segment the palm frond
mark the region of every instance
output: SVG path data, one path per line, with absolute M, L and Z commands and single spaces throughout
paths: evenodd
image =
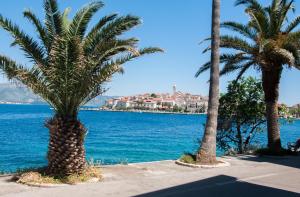
M 293 30 L 299 26 L 300 22 L 300 16 L 297 17 L 291 22 L 289 24 L 284 31 L 284 32 L 289 33 L 293 31 Z
M 14 79 L 21 82 L 29 88 L 35 93 L 40 95 L 49 103 L 54 107 L 58 106 L 60 106 L 56 103 L 57 99 L 54 93 L 49 91 L 49 90 L 45 81 L 44 80 L 43 75 L 42 75 L 37 67 L 30 70 L 21 65 L 16 63 L 16 62 L 5 56 L 0 55 L 0 68 L 6 75 L 9 79 Z
M 207 62 L 201 66 L 200 67 L 196 73 L 195 76 L 196 78 L 200 76 L 200 74 L 201 74 L 206 71 L 209 70 L 212 64 L 211 65 L 211 61 L 210 61 L 208 62 Z
M 271 14 L 271 18 L 272 22 L 271 24 L 275 24 L 271 27 L 276 34 L 276 30 L 278 32 L 282 31 L 282 28 L 285 21 L 288 21 L 288 14 L 293 8 L 293 0 L 291 1 L 286 0 L 282 0 L 278 2 L 278 6 L 276 6 L 273 10 Z
M 299 49 L 300 45 L 298 42 L 298 44 L 292 43 L 286 43 L 288 44 L 284 45 L 284 49 L 290 52 L 292 55 L 294 59 L 294 65 L 290 64 L 289 66 L 293 66 L 298 67 L 296 66 L 300 64 L 300 53 Z
M 139 17 L 128 15 L 127 16 L 116 18 L 112 21 L 107 24 L 89 38 L 88 42 L 85 43 L 85 49 L 86 53 L 92 53 L 93 50 L 99 42 L 104 42 L 111 39 L 115 39 L 118 36 L 138 25 L 141 23 Z
M 236 0 L 235 5 L 235 6 L 244 5 L 248 8 L 253 9 L 257 11 L 263 11 L 264 9 L 264 7 L 256 0 Z
M 87 27 L 87 26 L 91 19 L 94 14 L 102 7 L 103 7 L 103 3 L 99 1 L 95 1 L 97 2 L 93 2 L 84 7 L 80 10 L 77 13 L 73 19 L 70 25 L 69 32 L 70 36 L 78 36 L 82 39 L 84 37 Z
M 160 48 L 156 47 L 145 47 L 147 48 L 140 49 L 139 52 L 140 55 L 139 56 L 147 54 L 151 54 L 159 52 L 164 52 L 164 50 Z
M 271 5 L 267 6 L 262 5 L 258 0 L 237 0 L 235 5 L 244 5 L 246 14 L 251 17 L 247 25 L 234 22 L 226 22 L 221 25 L 223 27 L 238 33 L 238 36 L 229 36 L 227 35 L 219 37 L 221 41 L 220 46 L 225 49 L 233 50 L 231 54 L 224 54 L 220 56 L 220 63 L 225 65 L 224 66 L 220 73 L 222 75 L 233 72 L 238 71 L 237 80 L 251 67 L 260 70 L 265 68 L 270 69 L 274 69 L 278 67 L 286 65 L 290 67 L 293 66 L 298 69 L 300 69 L 300 30 L 294 31 L 300 23 L 300 17 L 296 17 L 292 22 L 288 21 L 289 12 L 294 10 L 294 0 L 272 0 Z M 208 62 L 201 66 L 196 75 L 197 76 L 210 68 L 211 63 Z M 211 50 L 211 46 L 209 46 L 203 51 L 206 52 Z
M 255 62 L 254 61 L 250 61 L 241 66 L 241 68 L 237 75 L 236 79 L 234 80 L 238 81 L 245 73 L 248 69 L 251 69 L 249 68 L 255 64 Z
M 11 22 L 10 20 L 6 19 L 1 15 L 0 16 L 0 26 L 4 29 L 11 34 L 14 39 L 13 45 L 17 45 L 25 52 L 26 56 L 38 64 L 43 65 L 45 64 L 44 58 L 45 54 L 43 47 L 40 46 L 38 42 L 34 41 L 31 37 L 19 29 L 19 27 Z
M 225 64 L 224 65 L 223 69 L 220 71 L 220 75 L 223 75 L 228 74 L 237 70 L 241 68 L 245 63 L 252 59 L 246 56 L 245 57 L 245 53 L 237 53 L 233 54 L 222 54 L 220 58 L 220 62 Z
M 285 49 L 281 48 L 275 48 L 272 50 L 272 54 L 274 57 L 274 59 L 279 59 L 280 61 L 283 65 L 286 64 L 290 66 L 294 66 L 296 61 L 295 57 L 292 52 L 289 51 Z
M 38 18 L 32 11 L 28 9 L 23 12 L 24 17 L 28 19 L 35 27 L 37 32 L 39 33 L 39 37 L 44 46 L 47 51 L 50 51 L 50 47 L 47 33 L 45 28 L 42 23 Z
M 256 29 L 256 31 L 260 33 L 262 37 L 266 37 L 264 38 L 270 37 L 269 33 L 270 23 L 269 18 L 267 17 L 265 12 L 258 12 L 251 10 L 249 10 L 248 13 L 251 19 L 251 23 L 250 21 L 249 26 L 251 26 Z
M 105 89 L 101 86 L 103 85 L 99 85 L 94 88 L 95 89 L 90 90 L 90 92 L 88 96 L 86 96 L 86 97 L 82 102 L 80 105 L 84 105 L 93 99 L 100 95 L 104 94 L 107 90 L 108 89 Z
M 137 48 L 136 50 L 136 45 L 138 41 L 136 38 L 132 38 L 128 39 L 122 39 L 124 40 L 118 39 L 114 40 L 110 40 L 103 42 L 99 43 L 95 48 L 91 54 L 95 60 L 96 61 L 100 62 L 104 62 L 105 60 L 110 58 L 119 53 L 124 52 L 138 53 Z
M 93 38 L 101 28 L 102 28 L 108 23 L 111 21 L 112 21 L 119 15 L 115 14 L 110 14 L 112 15 L 105 16 L 99 20 L 97 24 L 92 28 L 85 38 L 85 41 L 83 42 L 87 42 L 93 39 Z M 88 44 L 87 44 L 85 45 L 90 45 Z
M 64 32 L 68 32 L 69 28 L 71 22 L 68 17 L 69 17 L 69 13 L 71 12 L 71 8 L 69 7 L 68 7 L 63 11 L 61 19 L 62 21 L 62 27 L 64 30 Z
M 57 4 L 57 0 L 44 0 L 44 5 L 45 15 L 45 24 L 50 41 L 52 41 L 56 35 L 61 35 L 63 32 L 62 16 L 60 12 Z
M 224 35 L 219 37 L 221 41 L 220 44 L 221 47 L 226 48 L 232 49 L 245 52 L 248 53 L 252 53 L 254 49 L 254 46 L 250 45 L 247 41 L 240 38 L 236 36 L 232 36 Z
M 300 38 L 300 31 L 295 31 L 297 32 L 291 32 L 287 35 L 286 36 L 286 42 L 292 42 L 296 43 L 299 42 Z
M 240 65 L 243 61 L 247 61 L 250 60 L 249 57 L 245 56 L 245 53 L 239 53 L 231 54 L 225 53 L 220 55 L 220 62 L 221 64 L 225 63 L 225 66 L 223 67 L 228 67 L 234 64 L 236 64 L 235 65 L 239 63 Z M 209 68 L 210 70 L 211 62 L 209 61 L 202 65 L 197 72 L 196 71 L 195 77 L 199 77 L 199 75 L 208 70 Z M 225 74 L 227 73 L 224 73 L 222 74 L 222 70 L 220 73 L 221 75 Z
M 255 36 L 257 36 L 255 31 L 249 26 L 234 22 L 225 22 L 221 24 L 221 28 L 222 27 L 232 30 L 241 34 L 253 40 L 257 37 Z
M 220 72 L 220 76 L 226 75 L 236 71 L 237 70 L 241 68 L 241 65 L 240 64 L 232 63 L 226 63 L 223 68 Z

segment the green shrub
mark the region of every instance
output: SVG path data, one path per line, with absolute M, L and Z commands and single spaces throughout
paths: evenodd
M 191 164 L 195 164 L 196 162 L 196 155 L 189 153 L 185 153 L 179 160 L 182 162 Z

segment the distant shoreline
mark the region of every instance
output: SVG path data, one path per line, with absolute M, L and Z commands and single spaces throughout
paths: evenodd
M 173 112 L 159 111 L 143 110 L 113 110 L 94 108 L 80 108 L 81 111 L 96 111 L 113 112 L 122 112 L 139 113 L 143 113 L 160 114 L 172 114 L 189 115 L 206 115 L 206 113 L 194 113 L 178 112 Z
M 141 110 L 112 110 L 106 109 L 106 110 L 98 108 L 99 107 L 82 107 L 81 106 L 80 111 L 95 111 L 112 112 L 121 112 L 138 113 L 143 113 L 160 114 L 170 114 L 187 115 L 207 115 L 207 113 L 195 113 L 177 112 L 173 112 L 159 111 Z M 0 105 L 48 105 L 47 103 L 0 103 Z M 295 117 L 291 118 L 295 120 L 300 120 L 300 118 L 293 118 Z M 289 118 L 279 117 L 282 119 L 287 119 Z M 54 109 L 50 106 L 50 109 Z
M 0 102 L 0 105 L 48 105 L 48 104 L 43 102 L 39 103 L 38 102 L 34 103 L 18 103 L 10 102 L 4 103 L 6 102 Z

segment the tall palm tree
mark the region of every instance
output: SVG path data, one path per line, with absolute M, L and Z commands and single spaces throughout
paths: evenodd
M 268 131 L 268 147 L 273 152 L 278 154 L 281 148 L 280 132 L 278 122 L 278 108 L 277 106 L 279 94 L 279 85 L 282 72 L 284 67 L 300 69 L 299 51 L 300 43 L 300 32 L 297 28 L 300 23 L 300 16 L 291 21 L 288 20 L 289 13 L 294 10 L 294 0 L 272 0 L 271 6 L 263 6 L 256 0 L 237 0 L 235 5 L 246 5 L 245 11 L 250 18 L 249 22 L 245 25 L 237 22 L 225 22 L 220 26 L 230 30 L 238 34 L 236 36 L 232 35 L 227 35 L 221 36 L 221 47 L 229 50 L 220 56 L 221 63 L 224 63 L 224 67 L 221 71 L 221 75 L 233 72 L 238 70 L 237 80 L 249 69 L 253 68 L 261 72 L 262 76 L 262 83 L 265 96 L 267 125 Z M 207 62 L 198 70 L 197 75 L 210 68 L 212 62 Z M 204 52 L 209 51 L 209 46 Z
M 201 146 L 197 154 L 196 158 L 198 163 L 206 163 L 210 164 L 216 162 L 216 138 L 217 122 L 219 99 L 219 67 L 220 59 L 219 55 L 220 39 L 220 0 L 212 0 L 212 29 L 211 38 L 212 36 L 211 44 L 212 48 L 211 53 L 210 80 L 209 96 L 208 107 L 208 111 L 206 123 L 205 130 L 203 138 L 201 142 Z
M 38 34 L 39 41 L 36 41 L 9 20 L 0 15 L 0 26 L 12 35 L 13 41 L 12 45 L 17 45 L 24 52 L 26 56 L 33 64 L 30 68 L 24 66 L 3 55 L 0 55 L 0 67 L 9 79 L 14 79 L 26 85 L 35 93 L 39 95 L 54 108 L 55 114 L 53 118 L 45 123 L 50 132 L 50 136 L 48 154 L 48 173 L 53 174 L 68 175 L 74 173 L 82 173 L 86 165 L 85 157 L 84 140 L 86 133 L 86 129 L 78 118 L 78 112 L 80 107 L 105 91 L 105 83 L 110 81 L 114 73 L 123 73 L 122 63 L 123 64 L 142 55 L 157 52 L 162 50 L 158 48 L 151 48 L 137 49 L 138 40 L 135 38 L 120 38 L 121 35 L 141 23 L 138 17 L 129 15 L 125 16 L 119 16 L 116 14 L 109 15 L 102 18 L 87 32 L 87 27 L 92 17 L 104 4 L 99 1 L 93 2 L 85 6 L 76 13 L 72 20 L 68 19 L 69 8 L 61 13 L 56 0 L 44 0 L 45 19 L 41 22 L 34 13 L 29 10 L 24 11 L 24 17 L 28 19 L 34 26 Z

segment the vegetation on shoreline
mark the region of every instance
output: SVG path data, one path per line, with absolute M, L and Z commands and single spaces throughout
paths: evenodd
M 251 152 L 253 147 L 253 143 L 258 143 L 253 141 L 256 134 L 264 131 L 266 119 L 265 118 L 265 108 L 263 92 L 260 79 L 259 81 L 251 77 L 246 78 L 242 78 L 238 81 L 233 81 L 229 83 L 226 94 L 221 95 L 220 99 L 220 103 L 218 121 L 217 142 L 217 146 L 222 150 L 226 152 L 235 152 L 239 154 L 242 154 L 246 152 Z

